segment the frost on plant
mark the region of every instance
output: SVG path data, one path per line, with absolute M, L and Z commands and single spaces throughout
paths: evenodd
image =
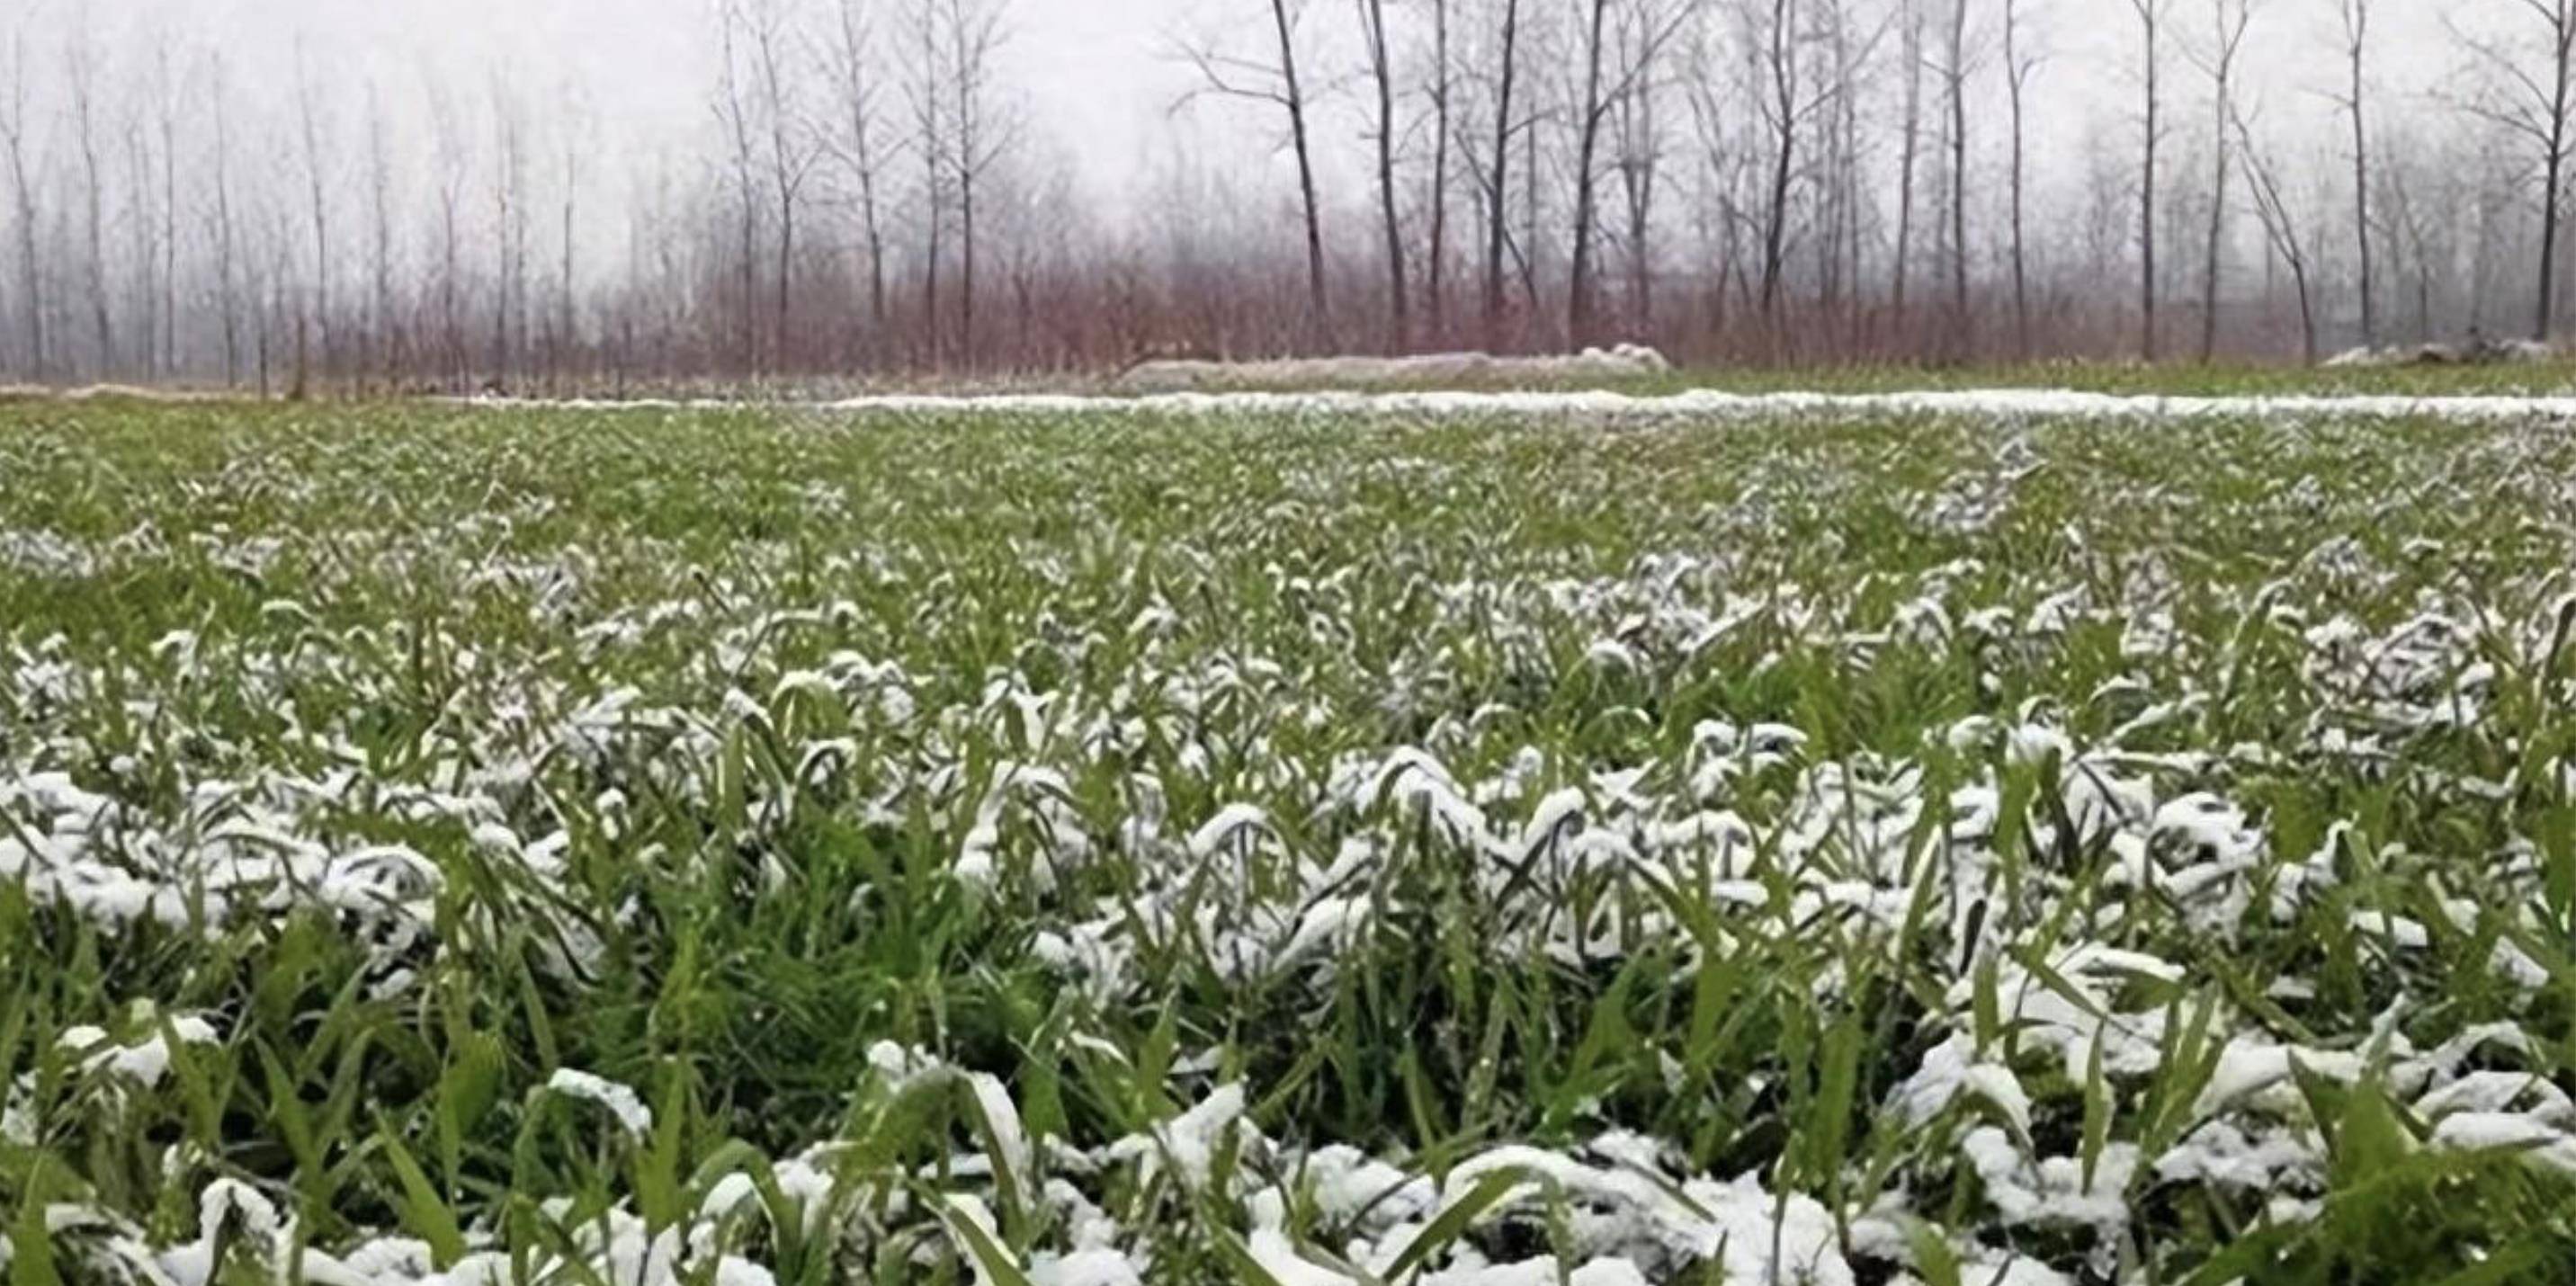
M 662 407 L 190 410 L 60 404 L 0 415 L 0 1231 L 16 1266 L 36 1229 L 65 1279 L 663 1285 L 861 1280 L 1531 1284 L 2179 1281 L 2243 1242 L 2291 1277 L 2357 1281 L 2353 1256 L 2408 1253 L 2431 1281 L 2502 1255 L 2547 1281 L 2576 1157 L 2563 995 L 2576 910 L 2575 446 L 2529 403 L 2158 400 L 2033 394 L 1630 398 L 1604 394 L 897 400 L 751 415 Z

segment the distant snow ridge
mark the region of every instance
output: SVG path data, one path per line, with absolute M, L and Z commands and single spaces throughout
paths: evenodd
M 2053 389 L 1928 390 L 1873 393 L 1777 392 L 1746 394 L 1696 388 L 1672 394 L 1640 395 L 1608 391 L 1442 391 L 1172 392 L 1138 396 L 1068 394 L 874 395 L 834 401 L 766 404 L 782 409 L 835 414 L 1060 418 L 1230 417 L 1264 415 L 1325 419 L 1356 417 L 1467 420 L 1552 420 L 1608 424 L 1657 424 L 1795 419 L 1852 420 L 1898 416 L 1950 416 L 1997 420 L 2173 421 L 2192 420 L 2430 419 L 2461 424 L 2576 419 L 2576 396 L 2409 396 L 2395 395 L 2190 396 L 2128 395 Z M 739 408 L 742 403 L 720 399 L 611 401 L 471 399 L 467 404 L 506 409 L 655 410 Z
M 2564 355 L 2550 344 L 2529 340 L 2493 340 L 2475 336 L 2465 343 L 2423 343 L 2398 345 L 2382 348 L 2356 347 L 2329 358 L 2323 365 L 2332 368 L 2428 367 L 2470 365 L 2536 365 L 2558 360 Z
M 1656 349 L 1623 343 L 1609 350 L 1594 348 L 1572 355 L 1500 357 L 1478 351 L 1389 358 L 1360 356 L 1239 362 L 1187 359 L 1148 360 L 1131 367 L 1118 378 L 1115 388 L 1124 393 L 1153 394 L 1255 389 L 1372 389 L 1650 376 L 1669 372 L 1670 364 Z

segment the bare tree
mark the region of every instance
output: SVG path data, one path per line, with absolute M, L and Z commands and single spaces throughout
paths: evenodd
M 519 371 L 525 339 L 526 262 L 528 202 L 525 196 L 527 161 L 526 129 L 518 100 L 497 76 L 492 83 L 495 138 L 493 161 L 494 236 L 497 262 L 495 275 L 493 381 L 506 389 Z
M 1017 125 L 994 101 L 993 62 L 1008 34 L 1004 23 L 1008 0 L 944 0 L 950 87 L 954 97 L 955 157 L 961 245 L 960 313 L 961 349 L 971 358 L 979 351 L 977 326 L 979 230 L 977 195 L 985 180 L 1011 148 Z
M 2415 334 L 2418 342 L 2430 343 L 2434 332 L 2433 305 L 2436 285 L 2437 259 L 2448 254 L 2456 244 L 2455 234 L 2446 235 L 2451 223 L 2446 217 L 2450 209 L 2463 204 L 2464 181 L 2440 168 L 2430 175 L 2418 174 L 2418 166 L 2402 163 L 2373 170 L 2383 187 L 2373 208 L 2388 211 L 2387 224 L 2396 234 L 2395 243 L 2403 260 L 2400 276 L 2411 270 L 2415 311 Z M 2402 158 L 2416 153 L 2414 149 L 2400 145 L 2395 154 Z M 2431 190 L 2419 192 L 2419 182 Z
M 1355 0 L 1375 97 L 1374 145 L 1389 287 L 1389 351 L 1401 353 L 1410 343 L 1409 295 L 1395 166 L 1397 123 L 1394 73 L 1385 17 L 1385 0 Z
M 1646 87 L 1664 47 L 1688 17 L 1688 6 L 1634 0 L 1626 19 L 1644 28 L 1632 57 L 1624 51 L 1611 79 L 1605 80 L 1606 25 L 1612 0 L 1580 0 L 1585 12 L 1584 85 L 1576 122 L 1575 202 L 1568 290 L 1568 335 L 1575 345 L 1589 344 L 1594 338 L 1594 239 L 1597 220 L 1600 136 L 1612 109 Z
M 1772 139 L 1772 164 L 1764 221 L 1760 307 L 1766 322 L 1775 318 L 1786 258 L 1791 183 L 1795 173 L 1797 131 L 1806 112 L 1802 103 L 1796 44 L 1799 13 L 1797 0 L 1743 0 L 1749 6 L 1768 5 L 1769 22 L 1758 34 L 1766 80 L 1765 92 L 1757 97 Z
M 2203 268 L 2199 359 L 2204 365 L 2215 358 L 2228 207 L 2229 129 L 2234 113 L 2232 94 L 2234 67 L 2250 23 L 2253 0 L 2212 0 L 2213 42 L 2204 64 L 2212 79 L 2214 113 L 2212 185 Z
M 1518 125 L 1514 116 L 1521 35 L 1521 0 L 1505 0 L 1499 46 L 1496 52 L 1496 93 L 1492 125 L 1493 147 L 1483 171 L 1487 197 L 1483 289 L 1483 320 L 1488 346 L 1498 345 L 1505 299 L 1505 259 L 1509 235 L 1508 199 L 1510 150 Z
M 1598 141 L 1606 108 L 1602 86 L 1605 22 L 1610 0 L 1576 0 L 1588 14 L 1583 43 L 1585 78 L 1577 128 L 1576 193 L 1568 292 L 1568 335 L 1577 346 L 1589 342 L 1592 328 L 1591 273 L 1592 237 L 1597 197 L 1596 160 Z
M 2537 150 L 2542 182 L 2535 339 L 2547 341 L 2553 331 L 2558 279 L 2558 247 L 2571 141 L 2571 123 L 2576 123 L 2576 0 L 2517 0 L 2517 6 L 2534 20 L 2540 48 L 2532 52 L 2513 42 L 2467 35 L 2454 26 L 2454 34 L 2492 74 L 2485 83 L 2486 97 L 2465 100 L 2466 109 Z
M 1916 177 L 1920 153 L 1922 72 L 1924 59 L 1920 0 L 1899 0 L 1898 20 L 1901 36 L 1901 55 L 1904 65 L 1904 95 L 1901 128 L 1899 183 L 1899 214 L 1894 255 L 1893 305 L 1901 325 L 1908 299 L 1916 201 Z
M 464 392 L 469 361 L 462 308 L 459 218 L 469 166 L 462 135 L 451 100 L 434 82 L 429 95 L 436 140 L 439 281 L 437 285 L 441 354 L 446 382 L 452 392 Z
M 362 382 L 372 373 L 381 373 L 390 385 L 397 356 L 390 339 L 393 327 L 393 167 L 385 115 L 380 94 L 371 86 L 369 92 L 368 133 L 368 175 L 370 206 L 369 266 L 370 282 L 369 320 L 360 333 L 357 365 Z
M 39 221 L 35 186 L 28 167 L 25 52 L 22 38 L 12 38 L 9 93 L 0 99 L 0 146 L 6 149 L 14 199 L 21 278 L 21 305 L 26 317 L 30 375 L 40 382 L 46 378 L 48 365 L 43 284 L 37 241 Z
M 240 309 L 241 293 L 237 287 L 237 237 L 231 176 L 231 141 L 229 119 L 230 86 L 222 63 L 218 58 L 210 64 L 208 94 L 214 137 L 212 160 L 213 244 L 217 278 L 215 288 L 223 336 L 226 388 L 239 387 L 241 375 Z
M 314 269 L 313 324 L 318 327 L 323 366 L 327 374 L 332 364 L 333 340 L 331 313 L 333 302 L 329 229 L 330 211 L 327 189 L 332 180 L 328 170 L 322 110 L 316 99 L 304 50 L 299 46 L 297 53 L 296 99 L 300 124 L 301 154 L 310 199 L 308 210 Z
M 2367 122 L 2365 64 L 2370 18 L 2370 0 L 2338 0 L 2348 75 L 2348 90 L 2339 102 L 2349 117 L 2353 149 L 2354 221 L 2359 279 L 2360 310 L 2364 346 L 2377 347 L 2378 335 L 2370 197 L 2370 173 Z
M 722 0 L 723 65 L 708 69 L 713 131 L 646 151 L 660 170 L 611 179 L 600 127 L 493 83 L 453 114 L 433 77 L 403 86 L 346 82 L 328 45 L 298 51 L 296 76 L 250 96 L 210 57 L 156 43 L 156 32 L 58 46 L 71 21 L 19 43 L 44 64 L 31 79 L 0 60 L 0 341 L 11 375 L 267 381 L 302 392 L 493 383 L 578 393 L 600 382 L 794 374 L 821 361 L 871 371 L 915 365 L 1101 367 L 1172 339 L 1223 352 L 1340 342 L 1399 350 L 1475 335 L 1477 272 L 1495 346 L 1640 338 L 1683 357 L 1943 359 L 2003 349 L 2009 288 L 2013 351 L 2223 358 L 2286 334 L 2295 289 L 2307 347 L 2334 339 L 2336 283 L 2357 269 L 2364 340 L 2480 324 L 2539 267 L 2544 333 L 2576 289 L 2561 248 L 2576 94 L 2576 0 L 2494 0 L 2458 115 L 2394 128 L 2371 111 L 2398 83 L 2376 63 L 2371 0 L 2335 0 L 2342 25 L 2325 108 L 2246 126 L 2264 69 L 2253 0 L 2130 0 L 2094 73 L 2141 67 L 2145 105 L 2094 121 L 2063 183 L 2038 170 L 2047 106 L 2040 32 L 2069 8 L 2030 0 L 1343 0 L 1333 30 L 1297 0 L 1236 1 L 1233 54 L 1203 53 L 1200 95 L 1238 91 L 1300 156 L 1295 214 L 1281 155 L 1275 203 L 1238 200 L 1259 181 L 1241 168 L 1175 152 L 1184 176 L 1132 227 L 1065 218 L 1076 178 L 1010 94 L 1003 0 Z M 1339 171 L 1376 190 L 1352 189 L 1345 263 L 1320 242 Z M 400 124 L 425 108 L 436 130 L 411 160 Z M 620 214 L 629 225 L 622 253 L 594 240 Z M 1360 326 L 1337 335 L 1317 306 L 1333 302 Z M 2198 336 L 2175 331 L 2175 304 L 2199 308 Z M 2132 271 L 2138 295 L 2087 289 Z
M 1202 92 L 1272 104 L 1285 115 L 1299 175 L 1308 269 L 1309 328 L 1318 339 L 1328 335 L 1329 304 L 1321 216 L 1309 126 L 1309 104 L 1296 59 L 1297 6 L 1290 0 L 1267 0 L 1275 36 L 1275 61 L 1267 63 L 1227 55 L 1210 47 L 1196 46 L 1184 51 L 1199 73 Z
M 274 351 L 281 319 L 290 311 L 287 300 L 297 290 L 293 278 L 293 247 L 295 239 L 290 220 L 282 206 L 270 206 L 257 221 L 258 238 L 249 259 L 249 288 L 258 311 L 254 345 L 258 395 L 264 400 L 271 395 Z M 301 396 L 301 386 L 294 391 Z
M 927 341 L 929 362 L 935 367 L 943 361 L 944 346 L 941 325 L 940 289 L 944 264 L 943 239 L 947 224 L 947 193 L 950 188 L 948 102 L 941 78 L 945 64 L 940 55 L 934 0 L 921 0 L 913 14 L 919 54 L 907 87 L 915 128 L 913 150 L 922 167 L 925 250 L 922 263 L 923 334 Z
M 2168 12 L 2169 0 L 2129 0 L 2142 31 L 2143 151 L 2141 171 L 2139 224 L 2141 264 L 2141 356 L 2150 364 L 2158 358 L 2158 281 L 2156 267 L 2157 161 L 2162 128 L 2160 113 L 2161 31 Z
M 154 212 L 157 165 L 147 112 L 137 108 L 124 121 L 126 176 L 125 227 L 131 239 L 127 253 L 131 274 L 132 313 L 137 334 L 129 366 L 147 381 L 160 379 L 161 306 L 159 220 Z
M 1732 298 L 1749 290 L 1741 246 L 1748 220 L 1740 193 L 1758 161 L 1745 118 L 1723 100 L 1722 39 L 1713 20 L 1704 18 L 1689 49 L 1687 70 L 1681 80 L 1689 107 L 1697 157 L 1688 172 L 1693 182 L 1696 231 L 1703 259 L 1715 268 L 1701 284 L 1699 313 L 1711 337 L 1724 338 L 1733 319 Z
M 1821 0 L 1813 21 L 1822 50 L 1818 57 L 1820 84 L 1834 86 L 1833 99 L 1818 127 L 1817 158 L 1821 235 L 1816 241 L 1818 277 L 1813 290 L 1820 314 L 1829 320 L 1838 310 L 1845 314 L 1850 351 L 1857 351 L 1866 333 L 1867 314 L 1857 304 L 1864 276 L 1863 223 L 1871 201 L 1866 188 L 1861 94 L 1854 92 L 1888 24 L 1865 36 L 1856 29 L 1857 0 Z
M 560 116 L 564 124 L 561 140 L 559 265 L 556 306 L 548 329 L 553 337 L 550 376 L 559 376 L 566 354 L 579 349 L 577 293 L 577 209 L 582 191 L 584 171 L 582 161 L 589 144 L 582 127 L 585 117 L 577 103 L 567 103 Z
M 1426 299 L 1431 327 L 1436 340 L 1445 339 L 1447 297 L 1448 209 L 1454 85 L 1450 35 L 1451 0 L 1432 0 L 1433 44 L 1430 95 L 1432 106 L 1433 163 L 1430 185 L 1426 261 Z
M 761 198 L 757 170 L 758 160 L 753 109 L 744 85 L 737 42 L 739 22 L 731 6 L 719 14 L 721 50 L 720 71 L 714 110 L 723 129 L 736 208 L 738 242 L 735 253 L 737 329 L 736 368 L 745 375 L 757 375 L 761 367 L 758 333 L 758 232 Z
M 2298 221 L 2286 198 L 2277 167 L 2269 161 L 2256 142 L 2246 121 L 2240 114 L 2232 120 L 2258 216 L 2274 253 L 2287 265 L 2292 274 L 2301 317 L 2304 361 L 2313 366 L 2319 357 L 2318 331 L 2311 286 L 2312 249 L 2300 234 Z
M 182 90 L 174 72 L 173 49 L 165 37 L 155 47 L 154 97 L 161 166 L 160 305 L 162 368 L 175 373 L 180 369 L 178 271 L 179 220 L 178 141 L 179 96 Z
M 2029 84 L 2039 65 L 2039 58 L 2023 47 L 2021 0 L 2003 0 L 2003 35 L 2011 129 L 2009 193 L 2012 286 L 2014 297 L 2017 354 L 2026 361 L 2033 353 L 2029 294 L 2026 228 L 2026 100 Z
M 1627 214 L 1626 238 L 1629 263 L 1629 309 L 1634 326 L 1651 326 L 1654 318 L 1654 257 L 1651 241 L 1664 154 L 1659 67 L 1667 43 L 1677 38 L 1700 8 L 1697 0 L 1682 0 L 1671 7 L 1668 24 L 1658 27 L 1659 10 L 1652 3 L 1623 8 L 1618 42 L 1621 92 L 1611 99 L 1617 148 L 1615 160 Z
M 1539 127 L 1544 113 L 1536 109 L 1536 97 L 1533 93 L 1533 110 L 1525 128 L 1519 134 L 1522 155 L 1519 173 L 1521 177 L 1521 227 L 1515 246 L 1515 261 L 1521 284 L 1526 316 L 1537 324 L 1544 315 L 1538 278 L 1544 203 L 1541 188 L 1541 154 L 1543 130 Z
M 748 41 L 764 133 L 766 186 L 775 219 L 773 336 L 770 350 L 781 365 L 793 368 L 800 356 L 794 352 L 793 291 L 797 223 L 806 187 L 824 150 L 814 136 L 789 63 L 790 21 L 779 0 L 732 0 L 726 18 L 740 25 Z
M 883 330 L 887 313 L 886 239 L 880 212 L 877 131 L 879 123 L 879 86 L 871 53 L 872 39 L 865 0 L 841 0 L 832 52 L 843 134 L 833 146 L 856 188 L 861 236 L 867 258 L 868 315 L 872 330 Z
M 1809 219 L 1819 231 L 1814 248 L 1816 275 L 1809 289 L 1823 336 L 1845 357 L 1863 352 L 1883 318 L 1872 280 L 1874 264 L 1888 240 L 1875 167 L 1870 100 L 1862 89 L 1876 64 L 1880 44 L 1896 27 L 1873 12 L 1862 27 L 1863 0 L 1818 0 L 1811 39 L 1821 46 L 1811 59 L 1817 113 L 1809 158 L 1800 167 L 1811 178 L 1815 210 Z M 1767 113 L 1757 110 L 1749 115 L 1757 122 Z M 1764 106 L 1757 93 L 1753 106 Z
M 68 88 L 71 95 L 76 141 L 84 178 L 88 274 L 97 358 L 101 371 L 113 371 L 117 352 L 110 310 L 105 247 L 105 183 L 97 135 L 98 108 L 95 90 L 95 56 L 85 28 L 71 40 L 66 57 Z
M 1971 68 L 1967 39 L 1970 0 L 1952 0 L 1941 74 L 1949 113 L 1949 232 L 1948 259 L 1951 272 L 1952 316 L 1948 342 L 1963 356 L 1973 345 L 1973 316 L 1970 308 L 1967 227 L 1967 197 L 1968 115 L 1965 89 Z

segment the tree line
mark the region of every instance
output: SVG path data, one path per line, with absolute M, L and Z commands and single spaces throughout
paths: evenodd
M 1556 349 L 1634 339 L 1690 361 L 1801 362 L 2281 357 L 2475 332 L 2552 338 L 2574 276 L 2560 251 L 2576 86 L 2576 0 L 2479 0 L 2492 12 L 2448 27 L 2458 71 L 2434 100 L 2379 90 L 2374 0 L 2118 0 L 2123 66 L 2073 68 L 2054 52 L 2073 0 L 1224 0 L 1239 24 L 1169 50 L 1198 87 L 1174 113 L 1230 112 L 1230 137 L 1279 148 L 1279 167 L 1176 151 L 1106 216 L 1010 74 L 1012 0 L 720 0 L 705 31 L 716 58 L 703 129 L 611 173 L 596 118 L 508 83 L 392 90 L 334 84 L 299 50 L 291 94 L 257 100 L 218 54 L 151 37 L 110 50 L 85 33 L 0 48 L 0 376 L 34 382 L 165 381 L 294 394 L 337 389 L 616 391 L 704 382 L 1108 369 L 1144 354 Z M 2251 33 L 2322 74 L 2333 127 L 2267 114 L 2244 65 Z M 2034 128 L 2080 109 L 2089 123 L 2079 174 L 2037 172 Z

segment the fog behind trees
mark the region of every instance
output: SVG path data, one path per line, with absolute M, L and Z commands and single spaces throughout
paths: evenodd
M 715 0 L 665 23 L 628 68 L 584 47 L 568 9 L 503 59 L 356 60 L 324 36 L 136 20 L 116 27 L 60 5 L 0 25 L 0 378 L 48 382 L 159 381 L 283 392 L 372 389 L 604 391 L 750 379 L 1103 370 L 1143 355 L 1557 349 L 1635 339 L 1700 362 L 1997 361 L 2029 358 L 2302 359 L 2347 346 L 2481 334 L 2555 336 L 2571 280 L 2561 224 L 2576 114 L 2576 0 L 1602 0 L 1201 0 L 1159 20 L 1113 63 L 1098 47 L 1053 51 L 1085 5 L 1015 0 Z M 1106 102 L 1143 99 L 1132 137 L 1108 138 Z

